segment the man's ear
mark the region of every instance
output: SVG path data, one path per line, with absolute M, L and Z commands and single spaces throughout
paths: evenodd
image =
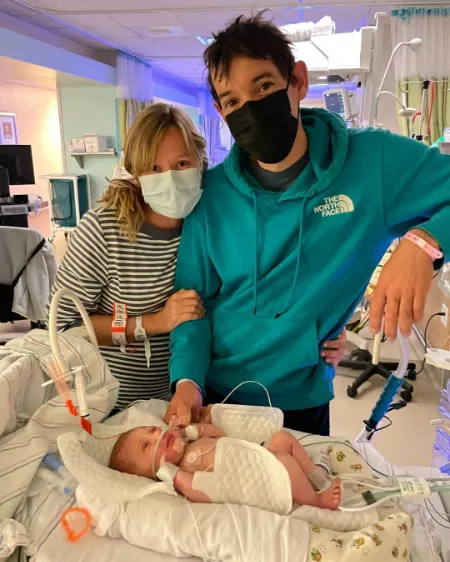
M 215 101 L 214 104 L 215 109 L 216 109 L 223 119 L 224 119 L 223 112 L 221 107 L 218 102 Z
M 305 99 L 308 91 L 309 82 L 308 73 L 306 65 L 303 61 L 298 61 L 295 65 L 292 74 L 296 81 L 295 85 L 297 92 L 297 97 L 299 102 Z

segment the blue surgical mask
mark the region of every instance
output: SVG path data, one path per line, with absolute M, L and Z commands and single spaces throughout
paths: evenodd
M 202 194 L 201 183 L 201 172 L 196 168 L 191 168 L 186 170 L 171 170 L 161 173 L 157 173 L 139 177 L 142 191 L 145 202 L 151 207 L 154 212 L 167 217 L 175 219 L 180 219 L 184 218 L 190 214 L 200 199 Z

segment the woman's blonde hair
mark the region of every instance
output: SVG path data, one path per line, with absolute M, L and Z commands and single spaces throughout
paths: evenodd
M 190 155 L 197 167 L 202 171 L 207 168 L 206 142 L 198 132 L 193 122 L 184 112 L 173 106 L 162 103 L 152 105 L 144 110 L 137 116 L 128 134 L 124 148 L 124 166 L 127 172 L 133 176 L 133 180 L 113 179 L 100 201 L 106 208 L 114 210 L 121 227 L 121 233 L 129 238 L 130 242 L 134 242 L 146 216 L 147 205 L 144 201 L 138 177 L 147 174 L 152 170 L 158 147 L 168 128 L 176 126 L 181 131 Z

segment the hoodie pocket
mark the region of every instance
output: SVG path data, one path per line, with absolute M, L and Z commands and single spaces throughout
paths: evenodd
M 273 369 L 275 378 L 283 377 L 298 373 L 300 369 L 317 365 L 319 361 L 319 349 L 316 319 L 302 319 L 296 320 L 280 318 L 271 318 L 219 308 L 214 311 L 212 318 L 212 328 L 213 342 L 212 357 L 215 367 L 225 366 L 243 369 L 252 375 Z

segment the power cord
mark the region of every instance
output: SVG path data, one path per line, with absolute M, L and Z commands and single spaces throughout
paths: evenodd
M 427 334 L 430 323 L 432 319 L 438 316 L 445 316 L 445 312 L 438 312 L 431 315 L 426 324 L 425 331 L 424 330 L 425 350 L 425 355 L 428 350 L 428 345 Z M 424 368 L 426 361 L 425 356 L 424 358 L 421 367 L 417 374 L 418 376 L 424 369 Z

